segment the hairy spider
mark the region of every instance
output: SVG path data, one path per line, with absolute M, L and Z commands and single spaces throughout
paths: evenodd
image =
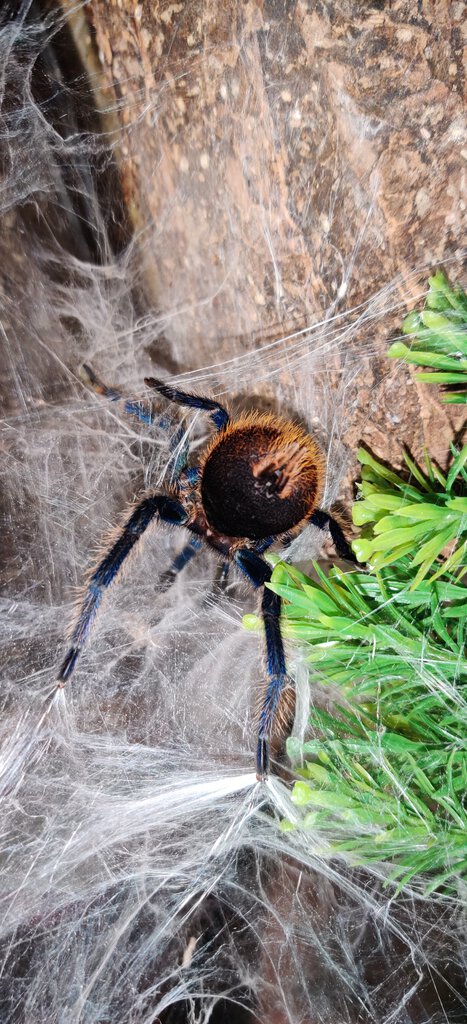
M 292 688 L 287 674 L 280 624 L 281 599 L 265 586 L 273 572 L 261 554 L 278 539 L 287 544 L 309 522 L 323 530 L 328 527 L 338 554 L 351 561 L 355 559 L 339 525 L 329 514 L 318 509 L 324 478 L 324 458 L 315 441 L 300 426 L 274 415 L 255 412 L 231 419 L 225 408 L 212 399 L 184 392 L 158 380 L 147 378 L 145 384 L 172 402 L 208 412 L 216 430 L 198 465 L 188 467 L 188 446 L 181 426 L 171 441 L 171 482 L 167 493 L 147 493 L 138 502 L 108 551 L 89 575 L 84 597 L 71 637 L 71 644 L 60 669 L 57 685 L 61 688 L 72 674 L 106 589 L 115 579 L 131 551 L 154 520 L 186 528 L 194 536 L 173 561 L 171 571 L 173 576 L 185 566 L 204 542 L 220 555 L 224 568 L 232 561 L 255 588 L 263 588 L 261 608 L 265 631 L 268 680 L 260 710 L 257 751 L 257 779 L 264 780 L 268 773 L 270 741 L 276 724 L 290 712 Z M 85 378 L 97 392 L 113 400 L 122 399 L 120 392 L 101 383 L 89 367 L 83 366 Z M 147 424 L 155 421 L 142 403 L 126 401 L 125 410 Z

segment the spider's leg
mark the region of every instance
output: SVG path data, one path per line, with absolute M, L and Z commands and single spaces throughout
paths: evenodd
M 115 541 L 90 576 L 88 581 L 76 624 L 71 635 L 71 644 L 60 669 L 57 682 L 60 687 L 69 679 L 75 667 L 77 659 L 85 643 L 102 599 L 106 590 L 114 580 L 126 559 L 155 517 L 171 525 L 183 525 L 187 518 L 187 514 L 181 503 L 172 497 L 158 494 L 143 498 L 135 508 L 127 522 L 120 531 Z
M 224 559 L 217 564 L 213 581 L 211 593 L 207 597 L 207 601 L 213 598 L 218 598 L 225 591 L 231 566 L 229 562 Z
M 184 392 L 165 383 L 157 379 L 151 378 L 145 378 L 145 384 L 159 393 L 172 402 L 192 408 L 200 409 L 209 413 L 214 424 L 218 430 L 223 430 L 227 425 L 229 421 L 229 416 L 226 410 L 220 404 L 213 400 L 208 398 Z
M 267 550 L 274 542 L 275 538 L 271 536 L 264 539 L 255 543 L 255 551 L 260 554 Z
M 165 417 L 155 416 L 151 413 L 146 405 L 142 402 L 125 399 L 120 390 L 109 386 L 102 382 L 96 375 L 91 367 L 87 364 L 83 364 L 80 368 L 80 376 L 96 393 L 114 402 L 120 401 L 124 401 L 124 410 L 127 414 L 135 416 L 138 420 L 150 426 L 156 423 L 163 429 L 167 429 L 170 425 L 170 421 Z
M 230 567 L 230 563 L 227 561 L 222 561 L 220 565 L 220 584 L 225 585 L 227 581 L 229 575 Z
M 328 526 L 330 534 L 338 555 L 344 559 L 358 565 L 358 561 L 345 537 L 340 525 L 327 513 L 317 509 L 309 518 L 309 522 L 324 531 Z
M 170 567 L 165 574 L 164 574 L 167 580 L 173 581 L 178 574 L 192 559 L 199 551 L 202 546 L 202 541 L 196 537 L 193 537 L 174 558 Z
M 144 402 L 125 399 L 120 390 L 110 387 L 101 381 L 88 364 L 81 364 L 81 377 L 98 394 L 114 402 L 123 401 L 125 413 L 134 416 L 141 422 L 148 426 L 156 425 L 161 430 L 168 431 L 173 424 L 167 416 L 153 415 Z M 189 442 L 183 427 L 179 426 L 171 436 L 169 446 L 170 453 L 167 468 L 171 481 L 176 482 L 187 465 L 189 449 Z
M 177 483 L 182 473 L 186 470 L 189 453 L 189 443 L 188 436 L 183 426 L 179 426 L 170 439 L 169 448 L 170 454 L 167 466 L 167 472 L 172 483 Z
M 289 678 L 286 672 L 285 656 L 280 626 L 281 598 L 263 585 L 271 579 L 272 569 L 257 553 L 247 548 L 241 548 L 235 554 L 236 563 L 255 588 L 264 587 L 261 608 L 265 630 L 267 657 L 267 668 L 269 680 L 260 713 L 257 755 L 257 777 L 260 782 L 267 777 L 269 768 L 269 745 L 275 722 L 282 709 L 281 705 L 289 694 Z M 287 705 L 283 710 L 288 711 Z
M 195 486 L 199 482 L 200 476 L 200 468 L 198 464 L 187 469 L 184 474 L 186 482 L 191 486 Z
M 189 563 L 202 547 L 202 542 L 198 537 L 193 537 L 181 550 L 174 558 L 170 567 L 162 573 L 159 579 L 157 588 L 158 592 L 164 592 L 172 586 L 179 572 Z

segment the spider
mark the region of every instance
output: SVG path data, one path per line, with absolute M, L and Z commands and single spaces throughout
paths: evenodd
M 216 430 L 197 465 L 188 466 L 189 448 L 181 426 L 172 440 L 170 464 L 171 481 L 166 493 L 147 492 L 137 503 L 109 549 L 89 575 L 84 596 L 70 640 L 70 646 L 59 671 L 57 686 L 62 688 L 73 672 L 106 590 L 117 576 L 133 548 L 138 547 L 145 532 L 154 521 L 185 528 L 193 536 L 173 562 L 170 572 L 173 577 L 187 564 L 204 542 L 220 556 L 224 573 L 232 562 L 256 589 L 262 589 L 261 608 L 264 623 L 267 659 L 267 681 L 259 716 L 256 763 L 258 781 L 266 780 L 269 770 L 269 747 L 276 725 L 290 708 L 291 683 L 287 673 L 280 624 L 281 598 L 264 585 L 271 579 L 272 569 L 261 555 L 278 539 L 287 545 L 309 522 L 323 530 L 329 528 L 336 550 L 344 559 L 356 561 L 339 524 L 326 512 L 319 509 L 324 477 L 324 457 L 316 442 L 299 425 L 275 415 L 255 412 L 232 418 L 224 407 L 214 400 L 183 391 L 159 380 L 147 377 L 145 384 L 169 401 L 208 413 Z M 86 381 L 100 394 L 114 401 L 122 399 L 120 391 L 103 385 L 88 365 L 82 368 Z M 147 424 L 154 423 L 154 418 L 141 403 L 125 401 L 125 410 Z M 168 421 L 159 419 L 159 424 L 168 425 Z

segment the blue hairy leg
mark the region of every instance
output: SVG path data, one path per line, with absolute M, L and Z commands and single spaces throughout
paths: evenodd
M 96 393 L 114 402 L 122 401 L 125 413 L 135 417 L 139 421 L 150 427 L 154 425 L 168 433 L 174 423 L 167 417 L 153 414 L 144 402 L 125 399 L 120 390 L 107 385 L 100 380 L 88 364 L 83 364 L 81 368 L 81 376 L 93 389 Z M 169 447 L 170 455 L 167 465 L 167 473 L 172 482 L 176 482 L 182 473 L 186 469 L 189 449 L 189 443 L 184 428 L 180 425 L 170 436 Z
M 309 518 L 309 522 L 324 531 L 328 527 L 337 553 L 340 557 L 357 565 L 357 560 L 339 524 L 326 512 L 319 510 L 315 510 Z
M 229 422 L 230 417 L 224 407 L 214 400 L 189 393 L 184 392 L 157 379 L 151 378 L 145 378 L 145 384 L 162 395 L 170 401 L 191 408 L 199 409 L 209 413 L 212 421 L 218 430 L 223 430 Z
M 116 577 L 126 559 L 146 530 L 155 518 L 172 525 L 183 525 L 187 518 L 187 514 L 181 503 L 174 498 L 163 495 L 153 495 L 144 498 L 139 502 L 108 552 L 101 560 L 89 579 L 76 624 L 71 635 L 71 644 L 60 669 L 58 677 L 58 685 L 62 686 L 70 677 L 75 667 L 77 659 L 85 643 L 105 592 Z
M 285 656 L 280 626 L 281 598 L 264 586 L 271 579 L 272 569 L 257 553 L 247 548 L 241 548 L 235 554 L 235 562 L 255 588 L 263 587 L 261 610 L 265 629 L 267 660 L 268 683 L 262 704 L 259 719 L 257 755 L 257 777 L 259 781 L 264 780 L 267 776 L 269 768 L 269 746 L 275 722 L 284 700 L 286 690 L 289 697 L 289 678 L 286 672 Z
M 174 558 L 170 567 L 164 575 L 172 581 L 178 573 L 186 566 L 199 551 L 202 547 L 202 542 L 198 537 L 193 537 Z
M 167 418 L 163 417 L 154 416 L 143 402 L 125 399 L 120 390 L 109 386 L 102 382 L 96 375 L 91 367 L 87 364 L 82 364 L 80 374 L 83 380 L 92 387 L 96 393 L 114 402 L 120 401 L 124 401 L 124 411 L 128 414 L 134 416 L 141 422 L 149 426 L 156 424 L 165 429 L 170 426 L 170 422 Z

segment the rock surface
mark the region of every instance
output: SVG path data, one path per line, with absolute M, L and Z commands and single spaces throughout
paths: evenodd
M 408 371 L 383 359 L 388 338 L 397 333 L 404 310 L 420 297 L 428 272 L 441 261 L 458 277 L 463 255 L 467 130 L 464 113 L 466 21 L 464 4 L 439 0 L 380 2 L 256 2 L 217 4 L 93 0 L 86 10 L 102 66 L 96 91 L 112 102 L 119 138 L 116 153 L 125 200 L 138 240 L 146 297 L 162 316 L 157 351 L 171 372 L 197 368 L 246 352 L 367 301 L 390 284 L 384 317 L 351 334 L 326 372 L 336 386 L 349 350 L 357 356 L 356 381 L 346 392 L 348 410 L 344 439 L 353 451 L 361 439 L 390 461 L 399 462 L 402 442 L 419 454 L 424 444 L 443 463 L 457 416 L 439 405 L 436 389 L 414 384 Z M 280 382 L 292 391 L 294 370 Z

